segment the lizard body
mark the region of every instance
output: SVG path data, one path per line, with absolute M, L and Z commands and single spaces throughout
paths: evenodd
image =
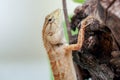
M 75 44 L 68 45 L 68 44 L 65 39 L 65 37 L 63 31 L 62 23 L 61 18 L 60 9 L 59 9 L 55 10 L 55 11 L 51 13 L 47 16 L 46 17 L 43 28 L 42 34 L 44 45 L 48 54 L 48 56 L 50 60 L 51 67 L 53 72 L 54 78 L 54 80 L 77 80 L 77 79 L 73 63 L 72 56 L 72 50 L 79 50 L 82 46 L 82 45 L 84 38 L 84 29 L 86 25 L 84 25 L 85 23 L 86 22 L 81 23 L 85 26 L 82 26 L 82 27 L 79 32 L 78 38 L 78 42 Z
M 64 48 L 68 45 L 66 41 L 64 36 L 62 27 L 61 22 L 60 11 L 58 8 L 57 10 L 48 15 L 46 18 L 43 29 L 43 37 L 44 45 L 47 51 L 49 59 L 50 59 L 50 62 L 54 77 L 55 80 L 77 80 L 74 68 L 72 59 L 72 55 L 71 51 L 69 52 L 67 52 Z

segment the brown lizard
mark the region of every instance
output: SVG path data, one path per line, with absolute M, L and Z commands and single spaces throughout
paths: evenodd
M 70 45 L 66 42 L 65 37 L 63 31 L 62 23 L 61 18 L 61 11 L 62 10 L 59 9 L 55 10 L 55 11 L 51 13 L 47 16 L 46 17 L 43 28 L 42 34 L 44 45 L 48 54 L 48 56 L 50 60 L 51 67 L 53 72 L 54 78 L 54 80 L 77 80 L 77 79 L 73 63 L 72 56 L 72 50 L 78 50 L 82 47 L 84 39 L 84 30 L 87 25 L 85 25 L 86 23 L 86 21 L 84 21 L 82 22 L 82 26 L 79 32 L 78 37 L 78 42 L 76 44 L 72 44 Z

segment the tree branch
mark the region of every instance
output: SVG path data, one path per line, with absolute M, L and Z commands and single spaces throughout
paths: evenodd
M 66 0 L 62 0 L 63 8 L 64 16 L 67 29 L 68 35 L 69 40 L 68 38 L 69 42 L 70 42 L 71 36 L 72 36 L 70 30 L 71 32 L 70 28 L 70 24 L 68 16 L 67 7 Z

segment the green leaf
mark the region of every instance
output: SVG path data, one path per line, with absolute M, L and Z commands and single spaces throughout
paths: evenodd
M 76 35 L 77 33 L 78 35 L 78 29 L 77 27 L 75 31 L 71 30 L 72 36 Z
M 80 3 L 84 3 L 86 1 L 84 0 L 72 0 L 75 2 Z
M 63 22 L 64 34 L 67 41 L 68 43 L 69 41 L 67 30 L 67 29 L 65 21 Z
M 51 80 L 54 80 L 53 74 L 51 69 L 51 73 L 50 74 Z

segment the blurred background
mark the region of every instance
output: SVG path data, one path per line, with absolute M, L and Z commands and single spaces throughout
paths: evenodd
M 62 9 L 62 0 L 19 0 L 0 0 L 0 80 L 51 80 L 51 72 L 48 58 L 45 50 L 43 46 L 42 38 L 41 33 L 44 21 L 44 17 L 55 9 L 60 8 Z M 68 10 L 71 15 L 74 9 L 78 4 L 77 3 L 73 3 L 72 0 L 67 0 Z

